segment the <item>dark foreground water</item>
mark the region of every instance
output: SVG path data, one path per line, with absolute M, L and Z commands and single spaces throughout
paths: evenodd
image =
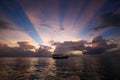
M 0 58 L 0 80 L 120 80 L 120 57 L 118 56 L 109 56 L 91 55 L 86 55 L 78 57 L 73 57 L 66 59 L 57 59 L 57 60 L 50 58 Z

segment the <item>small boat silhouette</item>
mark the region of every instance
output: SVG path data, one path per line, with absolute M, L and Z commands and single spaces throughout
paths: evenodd
M 68 55 L 58 54 L 53 54 L 52 57 L 54 59 L 67 59 L 69 56 Z

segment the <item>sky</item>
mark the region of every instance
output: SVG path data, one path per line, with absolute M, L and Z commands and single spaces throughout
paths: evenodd
M 41 45 L 50 45 L 51 40 L 52 41 L 57 42 L 72 41 L 76 41 L 85 39 L 86 40 L 90 40 L 92 37 L 100 35 L 104 37 L 105 38 L 110 38 L 110 37 L 115 35 L 120 34 L 120 1 L 118 0 L 0 0 L 0 42 L 8 44 L 10 46 L 14 46 L 18 45 L 18 43 L 22 42 L 36 46 Z

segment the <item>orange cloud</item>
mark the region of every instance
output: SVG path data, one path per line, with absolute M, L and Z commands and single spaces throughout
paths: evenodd
M 12 47 L 18 46 L 17 42 L 23 41 L 27 41 L 32 42 L 32 45 L 35 45 L 33 46 L 38 47 L 38 44 L 25 32 L 21 30 L 20 31 L 12 30 L 0 30 L 0 40 Z M 3 35 L 4 35 L 4 36 L 3 37 Z

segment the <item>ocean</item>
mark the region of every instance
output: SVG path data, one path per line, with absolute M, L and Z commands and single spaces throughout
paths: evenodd
M 38 57 L 8 57 L 0 58 L 0 80 L 120 80 L 120 58 L 119 56 L 115 56 L 97 55 L 82 55 L 78 57 L 70 57 L 67 59 L 58 59 Z

